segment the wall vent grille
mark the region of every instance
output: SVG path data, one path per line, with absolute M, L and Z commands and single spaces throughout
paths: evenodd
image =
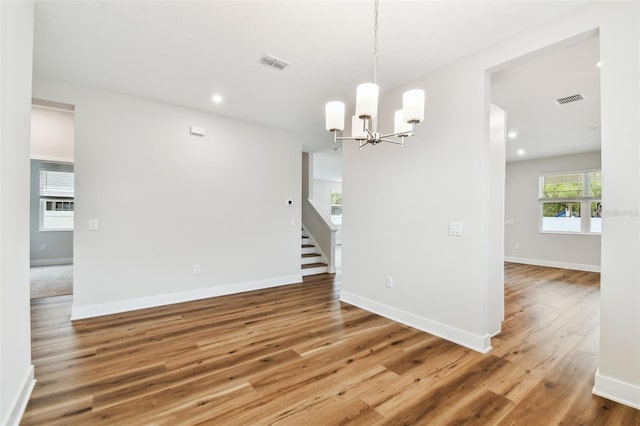
M 584 98 L 582 94 L 578 93 L 578 94 L 573 95 L 556 99 L 555 102 L 559 105 L 566 105 L 572 103 L 573 103 L 584 100 Z
M 291 63 L 284 60 L 268 54 L 265 54 L 257 61 L 261 64 L 269 67 L 275 69 L 282 71 Z

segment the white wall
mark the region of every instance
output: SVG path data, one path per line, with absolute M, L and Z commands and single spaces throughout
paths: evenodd
M 406 141 L 404 150 L 394 145 L 383 144 L 358 151 L 357 146 L 345 145 L 343 159 L 344 224 L 343 239 L 343 300 L 360 305 L 483 352 L 490 349 L 490 331 L 488 313 L 488 263 L 487 259 L 488 231 L 488 103 L 485 97 L 485 69 L 478 60 L 471 58 L 448 66 L 410 84 L 383 94 L 379 108 L 380 131 L 391 128 L 394 111 L 401 105 L 402 93 L 408 88 L 421 88 L 427 92 L 426 120 L 416 127 L 415 136 Z M 449 221 L 463 222 L 464 236 L 448 236 Z M 393 277 L 394 289 L 385 287 L 385 276 Z
M 0 424 L 17 424 L 24 410 L 33 386 L 33 368 L 31 364 L 30 336 L 29 270 L 29 150 L 34 9 L 32 2 L 0 2 L 0 91 L 1 95 L 0 110 L 0 333 Z
M 489 233 L 489 218 L 499 213 L 500 206 L 491 203 L 489 173 L 491 165 L 488 143 L 489 80 L 487 70 L 496 69 L 523 55 L 595 29 L 600 28 L 602 115 L 602 134 L 603 204 L 606 208 L 602 237 L 601 348 L 595 392 L 632 404 L 640 402 L 640 271 L 638 264 L 640 233 L 639 122 L 638 87 L 639 69 L 638 3 L 594 2 L 570 14 L 449 65 L 382 96 L 379 114 L 382 129 L 392 127 L 393 110 L 401 104 L 401 94 L 407 87 L 425 88 L 427 95 L 427 116 L 403 150 L 384 145 L 358 151 L 356 146 L 345 144 L 343 157 L 344 227 L 343 300 L 400 320 L 482 351 L 489 349 L 490 317 L 489 307 L 499 302 L 490 299 L 489 247 L 493 247 Z M 447 235 L 448 221 L 464 221 L 464 236 L 455 238 Z M 385 288 L 385 275 L 394 276 L 395 288 Z M 387 214 L 386 205 L 396 206 L 396 216 Z
M 315 152 L 313 155 L 313 168 L 314 178 L 319 180 L 334 181 L 342 181 L 342 150 L 332 151 Z
M 76 191 L 76 224 L 74 234 L 74 294 L 73 317 L 77 318 L 300 281 L 300 228 L 301 146 L 296 134 L 166 104 L 99 90 L 36 78 L 34 82 L 34 96 L 75 105 L 76 150 L 75 157 Z M 205 128 L 205 137 L 189 135 L 190 125 Z M 98 231 L 88 231 L 89 219 L 98 219 Z M 196 263 L 202 269 L 199 275 L 192 272 Z M 293 206 L 287 206 L 286 199 L 294 200 Z
M 489 191 L 490 197 L 488 201 L 492 213 L 489 215 L 488 232 L 489 241 L 488 246 L 489 310 L 489 331 L 492 336 L 498 334 L 501 329 L 501 324 L 504 319 L 504 268 L 503 264 L 504 254 L 504 221 L 505 187 L 506 138 L 507 122 L 507 112 L 491 103 L 489 115 L 489 162 L 490 166 L 489 181 Z
M 558 172 L 566 172 L 601 168 L 601 158 L 600 151 L 542 159 L 508 163 L 506 168 L 505 243 L 505 255 L 507 260 L 525 263 L 572 268 L 583 270 L 600 270 L 601 237 L 597 235 L 573 235 L 542 233 L 538 232 L 538 177 L 542 174 Z M 518 243 L 520 248 L 515 248 Z
M 640 261 L 640 165 L 640 68 L 640 4 L 636 2 L 623 4 L 614 12 L 603 12 L 599 20 L 603 22 L 600 32 L 601 77 L 602 151 L 603 190 L 603 216 L 601 270 L 601 309 L 599 366 L 595 381 L 594 393 L 640 408 Z
M 40 106 L 33 106 L 31 113 L 31 158 L 36 160 L 55 161 L 71 163 L 74 161 L 74 116 L 73 112 L 53 109 Z

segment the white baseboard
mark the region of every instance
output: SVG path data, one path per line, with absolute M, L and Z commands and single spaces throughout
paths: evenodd
M 513 257 L 509 256 L 505 256 L 504 261 L 509 262 L 540 266 L 551 267 L 565 269 L 584 271 L 593 272 L 600 272 L 600 265 L 592 265 L 573 263 L 556 261 L 536 259 Z
M 23 381 L 20 393 L 17 396 L 14 401 L 8 416 L 3 423 L 5 426 L 18 426 L 24 413 L 32 392 L 35 385 L 34 367 L 32 364 L 27 372 Z
M 402 310 L 382 303 L 347 292 L 343 290 L 341 293 L 340 300 L 374 313 L 434 335 L 481 353 L 488 353 L 491 349 L 491 343 L 489 334 L 482 336 L 478 335 Z
M 34 259 L 30 261 L 31 267 L 38 266 L 47 266 L 62 265 L 73 264 L 73 258 L 53 258 L 51 259 Z
M 595 384 L 591 393 L 602 397 L 640 410 L 640 386 L 627 383 L 605 376 L 601 375 L 598 368 L 595 374 Z
M 167 294 L 157 295 L 143 298 L 129 299 L 120 301 L 82 306 L 72 305 L 71 321 L 113 314 L 142 309 L 173 304 L 232 294 L 291 284 L 302 282 L 302 275 L 292 275 L 262 280 L 230 284 Z

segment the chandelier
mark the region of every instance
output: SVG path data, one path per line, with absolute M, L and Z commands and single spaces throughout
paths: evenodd
M 377 82 L 378 40 L 378 0 L 374 0 L 374 24 L 373 55 L 374 62 L 373 83 L 363 83 L 357 86 L 356 97 L 356 109 L 355 114 L 352 118 L 352 132 L 351 137 L 337 136 L 338 132 L 342 132 L 344 128 L 345 104 L 340 101 L 331 101 L 326 104 L 326 129 L 334 134 L 334 143 L 340 140 L 358 140 L 360 149 L 368 144 L 375 145 L 382 142 L 386 142 L 400 145 L 404 147 L 405 138 L 413 135 L 415 125 L 421 122 L 424 118 L 424 112 L 425 94 L 423 90 L 417 89 L 408 90 L 403 95 L 403 109 L 395 111 L 394 122 L 394 132 L 387 134 L 379 133 L 377 129 L 377 116 L 379 89 Z

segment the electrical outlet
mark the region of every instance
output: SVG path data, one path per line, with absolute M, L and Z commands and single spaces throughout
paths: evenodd
M 393 288 L 393 280 L 392 276 L 386 276 L 386 287 L 389 288 Z
M 45 251 L 47 248 L 46 244 L 41 244 L 40 246 L 40 250 L 43 251 Z
M 520 244 L 519 243 L 515 243 L 514 245 L 514 249 L 518 249 L 520 248 Z
M 196 274 L 200 274 L 200 265 L 197 264 L 193 266 L 193 273 Z

